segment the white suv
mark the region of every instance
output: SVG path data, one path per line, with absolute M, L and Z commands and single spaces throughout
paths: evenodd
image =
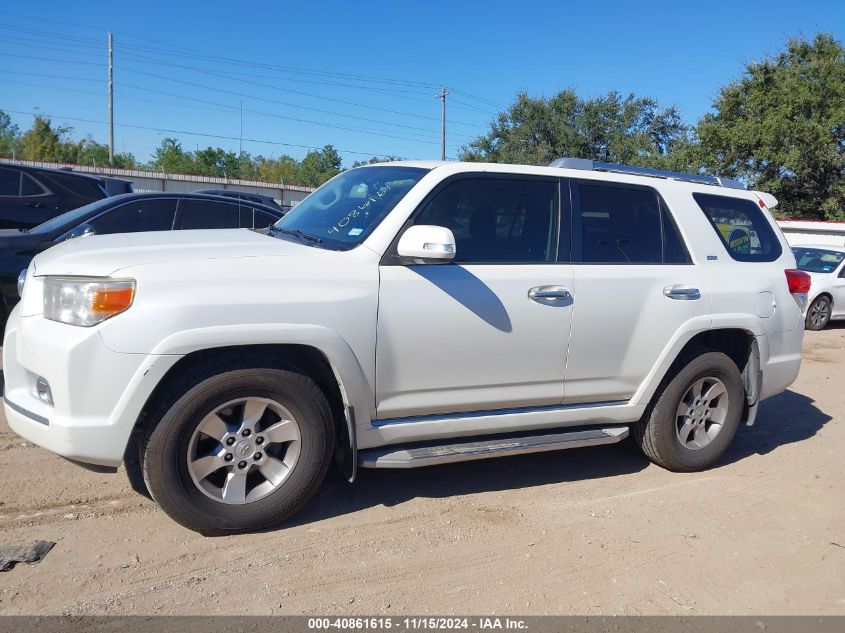
M 767 210 L 775 198 L 722 179 L 562 158 L 548 167 L 464 163 L 406 162 L 361 167 L 344 172 L 317 190 L 266 233 L 244 230 L 122 234 L 72 240 L 38 255 L 22 279 L 22 299 L 8 320 L 4 344 L 6 416 L 16 433 L 60 455 L 92 467 L 113 470 L 123 462 L 136 488 L 147 491 L 169 516 L 191 529 L 216 534 L 263 528 L 289 517 L 316 491 L 333 456 L 352 480 L 357 467 L 398 468 L 617 442 L 630 433 L 652 461 L 674 471 L 691 471 L 711 466 L 728 447 L 740 422 L 753 423 L 760 400 L 784 390 L 798 374 L 803 330 L 802 307 L 810 283 Z

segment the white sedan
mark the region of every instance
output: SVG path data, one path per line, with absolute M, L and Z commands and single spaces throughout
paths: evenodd
M 808 246 L 793 246 L 798 268 L 810 274 L 812 280 L 805 314 L 806 330 L 821 330 L 832 320 L 845 318 L 845 246 L 806 245 Z

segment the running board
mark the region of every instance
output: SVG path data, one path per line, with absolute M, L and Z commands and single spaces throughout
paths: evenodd
M 389 446 L 359 451 L 360 466 L 368 468 L 411 468 L 464 461 L 607 444 L 617 443 L 627 437 L 629 432 L 628 427 L 610 427 L 601 429 L 576 430 L 561 432 L 492 439 L 469 441 L 470 442 L 405 447 L 399 446 Z

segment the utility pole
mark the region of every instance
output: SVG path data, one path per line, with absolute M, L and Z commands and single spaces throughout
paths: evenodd
M 108 112 L 109 134 L 109 165 L 114 166 L 114 134 L 113 111 L 113 35 L 110 31 L 108 34 Z
M 445 87 L 442 87 L 439 94 L 435 96 L 441 100 L 441 160 L 446 161 L 446 98 L 449 93 Z

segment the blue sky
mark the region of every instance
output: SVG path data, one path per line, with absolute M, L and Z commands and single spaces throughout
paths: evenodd
M 53 115 L 56 122 L 71 125 L 78 136 L 89 135 L 106 142 L 106 35 L 110 29 L 115 36 L 115 150 L 128 151 L 145 161 L 164 136 L 176 136 L 187 149 L 217 146 L 271 156 L 287 153 L 300 158 L 308 149 L 330 143 L 341 150 L 345 165 L 374 154 L 419 158 L 439 158 L 440 110 L 435 95 L 440 84 L 449 87 L 447 155 L 454 158 L 462 144 L 485 132 L 493 114 L 511 102 L 518 91 L 549 96 L 569 86 L 586 98 L 613 90 L 656 98 L 662 105 L 678 105 L 685 119 L 694 121 L 709 109 L 720 86 L 739 76 L 744 63 L 778 51 L 789 36 L 829 32 L 845 40 L 845 1 L 625 2 L 406 1 L 217 2 L 88 2 L 6 0 L 0 9 L 0 105 L 23 129 L 30 125 L 33 111 Z

